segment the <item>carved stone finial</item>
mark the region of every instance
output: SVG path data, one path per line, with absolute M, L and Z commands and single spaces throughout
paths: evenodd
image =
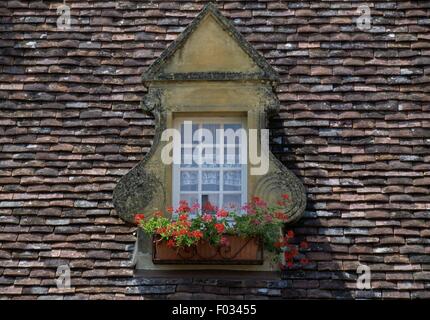
M 162 106 L 161 100 L 162 98 L 162 90 L 154 88 L 151 88 L 142 100 L 141 103 L 141 107 L 144 113 L 151 115 L 154 115 L 156 111 L 157 112 L 161 112 Z

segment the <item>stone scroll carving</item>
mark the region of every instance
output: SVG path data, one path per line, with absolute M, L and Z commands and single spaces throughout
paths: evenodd
M 159 197 L 164 204 L 166 202 L 165 195 L 165 185 L 158 175 L 154 171 L 147 168 L 148 164 L 159 146 L 161 135 L 166 126 L 166 115 L 162 107 L 161 102 L 162 90 L 156 89 L 151 89 L 142 101 L 141 105 L 143 112 L 154 117 L 155 123 L 155 136 L 150 150 L 139 163 L 129 172 L 125 176 L 121 178 L 114 190 L 113 197 L 113 202 L 118 215 L 125 221 L 133 223 L 135 213 L 143 212 L 147 209 L 154 197 Z
M 302 215 L 306 207 L 305 188 L 299 179 L 277 159 L 272 153 L 270 156 L 272 163 L 276 165 L 276 169 L 272 172 L 265 175 L 258 181 L 255 187 L 254 193 L 263 199 L 270 203 L 274 203 L 281 198 L 282 194 L 287 194 L 290 196 L 289 205 L 284 213 L 287 214 L 289 218 L 288 223 L 296 222 Z

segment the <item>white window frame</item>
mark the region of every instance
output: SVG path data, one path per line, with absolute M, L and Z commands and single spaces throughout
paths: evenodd
M 232 168 L 225 167 L 221 165 L 219 168 L 204 168 L 200 166 L 193 168 L 181 168 L 180 165 L 174 164 L 172 166 L 172 203 L 175 208 L 179 205 L 180 195 L 181 193 L 198 194 L 199 204 L 202 205 L 201 200 L 203 194 L 220 194 L 219 201 L 220 208 L 224 206 L 223 199 L 223 194 L 241 194 L 241 206 L 248 202 L 248 195 L 247 191 L 248 179 L 248 141 L 247 141 L 240 147 L 246 149 L 241 151 L 246 155 L 246 164 L 241 164 L 241 191 L 224 191 L 224 171 L 232 171 Z M 210 117 L 196 117 L 191 116 L 187 117 L 176 117 L 174 120 L 174 128 L 180 132 L 181 132 L 181 124 L 185 121 L 192 121 L 193 125 L 198 123 L 200 129 L 202 124 L 219 124 L 223 129 L 225 124 L 241 124 L 243 129 L 247 132 L 246 117 Z M 184 171 L 199 171 L 198 182 L 198 191 L 181 192 L 180 187 L 180 175 L 181 169 Z M 220 186 L 219 191 L 201 191 L 201 179 L 202 171 L 215 171 L 220 173 Z M 248 138 L 246 134 L 246 140 Z

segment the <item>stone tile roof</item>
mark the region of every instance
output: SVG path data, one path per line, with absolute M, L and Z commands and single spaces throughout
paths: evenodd
M 50 1 L 13 1 L 0 2 L 0 297 L 39 299 L 108 298 L 239 298 L 346 298 L 355 297 L 384 298 L 430 298 L 430 292 L 430 174 L 430 85 L 430 4 L 426 1 L 217 1 L 218 6 L 246 38 L 282 76 L 278 92 L 282 107 L 278 118 L 271 122 L 273 150 L 279 158 L 301 178 L 308 190 L 309 206 L 305 218 L 295 228 L 296 233 L 311 244 L 308 266 L 287 271 L 284 281 L 229 281 L 213 279 L 134 279 L 130 262 L 134 241 L 134 229 L 119 220 L 112 206 L 112 191 L 117 180 L 136 164 L 149 149 L 153 135 L 153 121 L 140 111 L 139 102 L 146 91 L 139 77 L 201 9 L 207 1 L 67 1 L 71 8 L 72 31 L 58 31 L 56 4 Z M 373 290 L 356 290 L 356 268 L 359 263 L 371 266 Z M 72 289 L 62 293 L 55 284 L 57 266 L 67 264 L 71 267 Z M 372 30 L 360 31 L 355 24 L 359 4 L 369 4 L 372 16 Z

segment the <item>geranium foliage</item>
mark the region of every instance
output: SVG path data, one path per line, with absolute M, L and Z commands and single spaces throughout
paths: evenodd
M 283 236 L 282 229 L 288 217 L 285 213 L 286 209 L 289 204 L 289 195 L 285 193 L 275 205 L 269 205 L 262 199 L 258 197 L 252 197 L 252 201 L 238 210 L 234 208 L 226 209 L 217 207 L 207 203 L 202 206 L 195 204 L 191 206 L 185 201 L 181 201 L 178 208 L 167 208 L 165 214 L 159 210 L 146 219 L 144 214 L 135 214 L 135 222 L 146 233 L 150 235 L 158 235 L 157 241 L 165 241 L 170 248 L 179 248 L 195 246 L 201 241 L 205 241 L 214 246 L 229 246 L 227 235 L 235 235 L 252 238 L 259 238 L 263 241 L 265 249 L 271 252 L 275 252 L 281 268 L 292 267 L 297 259 L 302 264 L 308 263 L 307 259 L 300 252 L 308 249 L 308 242 L 302 242 L 298 244 L 294 237 L 294 232 L 290 230 Z

